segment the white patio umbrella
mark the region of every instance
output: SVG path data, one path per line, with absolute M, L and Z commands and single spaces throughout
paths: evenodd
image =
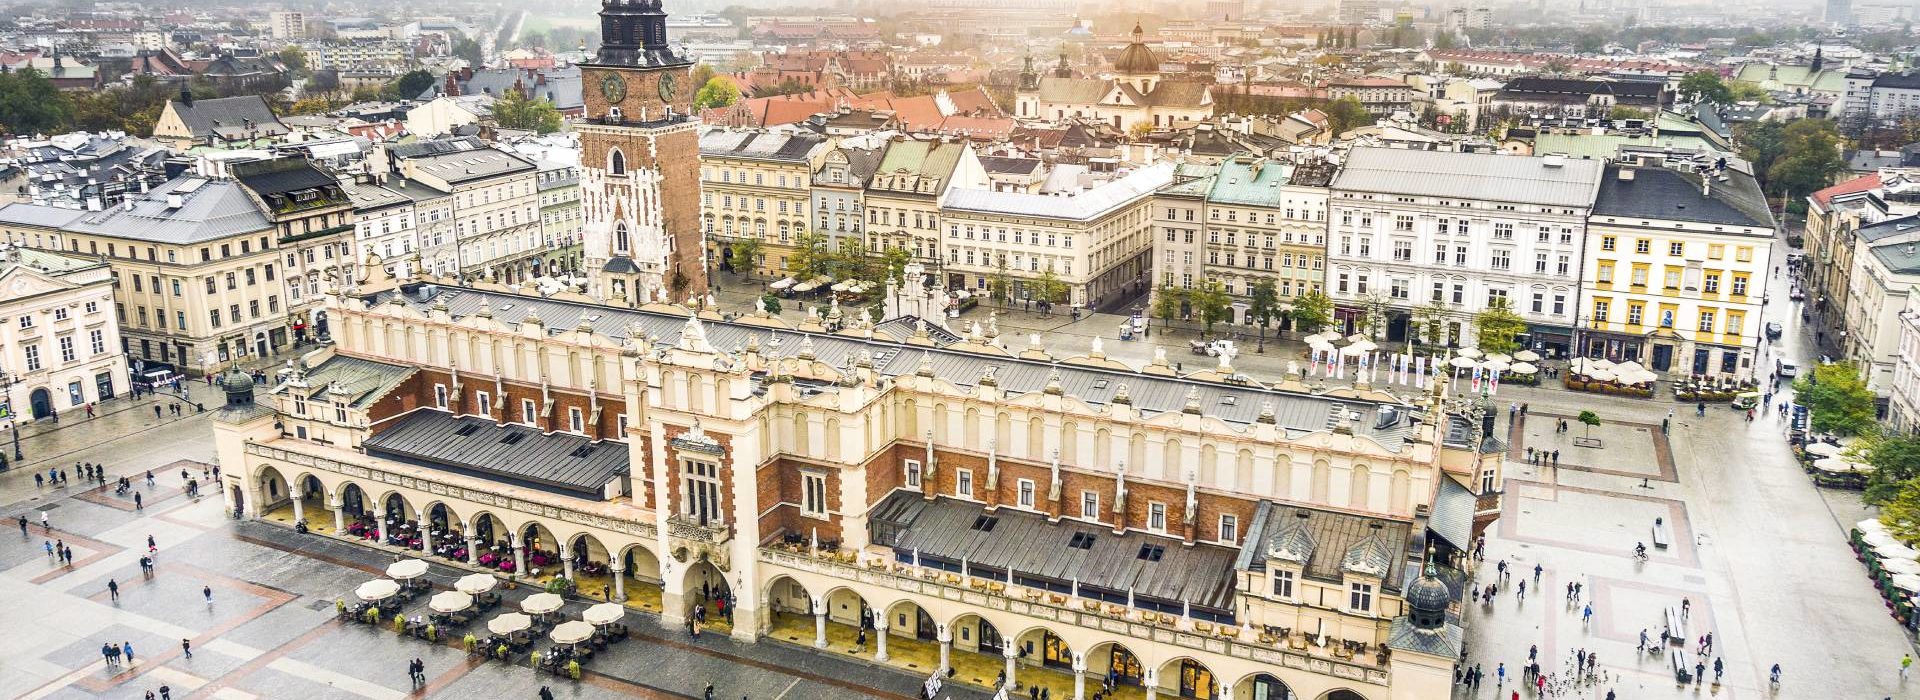
M 1502 359 L 1489 359 L 1481 363 L 1481 367 L 1486 370 L 1496 372 L 1501 372 L 1505 371 L 1511 367 L 1511 363 Z
M 1462 369 L 1471 368 L 1477 364 L 1473 358 L 1462 356 L 1457 356 L 1448 361 L 1449 366 Z
M 1838 457 L 1825 457 L 1814 462 L 1812 466 L 1818 470 L 1830 473 L 1848 473 L 1856 471 L 1857 463 Z
M 500 635 L 507 635 L 526 630 L 531 627 L 532 621 L 529 616 L 519 613 L 505 613 L 488 622 L 487 627 L 490 632 Z
M 625 609 L 619 603 L 601 603 L 589 607 L 582 615 L 582 620 L 593 625 L 604 625 L 618 622 L 625 615 Z
M 392 563 L 387 567 L 386 572 L 389 577 L 398 580 L 408 580 L 421 577 L 427 573 L 428 565 L 425 561 L 417 559 L 408 559 Z
M 1458 349 L 1454 354 L 1460 357 L 1474 358 L 1478 358 L 1483 355 L 1482 351 L 1471 347 Z
M 1900 544 L 1891 534 L 1883 530 L 1879 531 L 1869 532 L 1863 536 L 1863 543 L 1869 547 L 1878 550 L 1883 547 L 1896 546 Z
M 1857 522 L 1855 527 L 1861 530 L 1865 533 L 1882 532 L 1887 532 L 1883 523 L 1877 519 L 1870 519 Z
M 473 596 L 459 591 L 446 591 L 437 594 L 430 599 L 429 608 L 435 612 L 451 614 L 465 610 L 471 607 L 473 603 Z
M 490 574 L 472 574 L 458 579 L 455 584 L 455 590 L 472 595 L 478 595 L 492 590 L 498 581 Z
M 538 593 L 530 596 L 521 602 L 521 607 L 524 612 L 537 615 L 554 612 L 564 605 L 564 601 L 559 595 L 551 593 Z
M 1522 375 L 1530 375 L 1535 373 L 1539 370 L 1534 364 L 1524 362 L 1518 362 L 1509 367 L 1507 371 Z
M 582 621 L 569 621 L 556 626 L 550 635 L 552 640 L 558 644 L 571 645 L 586 641 L 592 637 L 594 630 L 594 626 Z
M 1651 383 L 1657 381 L 1658 375 L 1643 369 L 1628 371 L 1617 367 L 1612 370 L 1620 383 L 1635 385 Z
M 1346 340 L 1351 343 L 1358 343 L 1368 341 L 1369 339 L 1364 333 L 1356 333 L 1347 337 Z
M 1309 347 L 1317 351 L 1326 352 L 1336 351 L 1336 347 L 1327 339 L 1316 338 L 1309 342 Z
M 1913 560 L 1901 559 L 1888 559 L 1880 563 L 1882 568 L 1895 574 L 1920 574 L 1920 563 Z
M 361 600 L 370 602 L 384 600 L 393 596 L 399 591 L 399 583 L 389 579 L 376 579 L 364 583 L 356 589 L 356 594 Z
M 1537 362 L 1541 359 L 1539 354 L 1530 350 L 1522 350 L 1513 354 L 1514 359 L 1521 362 Z
M 1897 541 L 1892 541 L 1873 546 L 1873 550 L 1882 560 L 1889 559 L 1900 559 L 1913 560 L 1920 557 L 1920 553 L 1913 549 Z M 1892 540 L 1891 535 L 1887 539 Z
M 1493 353 L 1486 356 L 1484 359 L 1488 361 L 1498 360 L 1511 363 L 1513 359 L 1511 356 L 1501 353 Z
M 1637 362 L 1630 360 L 1613 365 L 1612 368 L 1617 374 L 1624 376 L 1632 374 L 1636 374 L 1644 370 L 1644 366 Z
M 1362 339 L 1342 349 L 1341 353 L 1355 356 L 1364 355 L 1378 348 L 1377 344 L 1370 340 Z
M 1920 592 L 1920 576 L 1912 574 L 1896 574 L 1891 579 L 1891 584 L 1896 588 L 1911 593 Z
M 1811 442 L 1804 447 L 1805 451 L 1810 454 L 1826 457 L 1836 456 L 1840 454 L 1842 450 L 1841 446 L 1823 442 Z M 1873 522 L 1878 523 L 1878 521 L 1862 521 L 1865 522 Z
M 1616 381 L 1617 377 L 1613 371 L 1608 369 L 1595 369 L 1585 374 L 1595 381 L 1607 382 Z

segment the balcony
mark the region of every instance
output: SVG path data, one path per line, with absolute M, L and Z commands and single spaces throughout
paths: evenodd
M 1277 639 L 1259 631 L 1193 620 L 1182 621 L 1169 615 L 1091 600 L 1073 599 L 1059 593 L 928 569 L 916 571 L 913 566 L 893 561 L 889 555 L 853 550 L 815 552 L 772 545 L 757 550 L 761 562 L 838 579 L 857 582 L 1078 627 L 1086 629 L 1320 674 L 1380 686 L 1389 685 L 1390 675 L 1385 664 L 1373 664 L 1371 655 L 1351 655 L 1334 643 L 1321 648 L 1298 637 Z

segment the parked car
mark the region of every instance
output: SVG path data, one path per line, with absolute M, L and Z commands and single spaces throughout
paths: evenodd
M 1784 330 L 1782 325 L 1777 322 L 1768 322 L 1765 327 L 1766 336 L 1772 340 L 1777 340 L 1782 337 Z
M 1777 373 L 1783 378 L 1792 378 L 1797 376 L 1798 370 L 1796 365 L 1793 362 L 1777 361 Z

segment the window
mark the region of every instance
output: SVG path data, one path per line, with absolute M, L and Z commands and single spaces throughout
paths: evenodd
M 904 477 L 905 485 L 910 488 L 917 489 L 921 488 L 922 470 L 921 463 L 916 460 L 904 460 Z
M 1511 266 L 1511 251 L 1505 250 L 1497 249 L 1492 251 L 1491 262 L 1490 260 L 1491 268 L 1495 270 L 1509 270 Z
M 1167 515 L 1165 503 L 1153 502 L 1149 504 L 1147 527 L 1150 531 L 1157 532 L 1164 532 L 1166 528 Z
M 34 327 L 34 317 L 31 313 L 20 315 L 18 324 L 21 329 L 29 329 Z
M 965 498 L 973 498 L 973 484 L 972 473 L 970 470 L 960 469 L 956 471 L 956 480 L 955 491 L 956 495 Z
M 1664 285 L 1666 289 L 1675 289 L 1679 288 L 1681 280 L 1681 271 L 1676 268 L 1669 268 L 1665 270 L 1664 279 Z
M 1351 612 L 1371 612 L 1373 597 L 1373 585 L 1365 583 L 1351 583 L 1350 588 L 1350 603 L 1349 608 Z
M 435 407 L 443 409 L 448 408 L 448 396 L 447 387 L 442 384 L 435 384 L 434 389 Z
M 96 355 L 104 353 L 106 350 L 103 331 L 97 329 L 90 331 L 90 342 L 91 354 Z
M 1090 491 L 1083 491 L 1080 506 L 1080 517 L 1091 520 L 1098 520 L 1099 516 L 1099 508 L 1100 498 L 1098 492 Z
M 1397 240 L 1393 242 L 1393 260 L 1400 262 L 1410 262 L 1413 254 L 1413 242 Z
M 1732 280 L 1731 293 L 1736 296 L 1743 296 L 1747 295 L 1748 277 L 1741 275 L 1735 275 Z
M 1604 251 L 1612 251 L 1616 250 L 1616 237 L 1612 236 L 1604 236 L 1601 240 L 1601 249 Z
M 825 474 L 817 473 L 802 473 L 802 498 L 801 509 L 804 516 L 816 518 L 827 518 L 827 482 Z
M 580 434 L 584 434 L 584 417 L 581 409 L 577 407 L 573 407 L 569 409 L 569 431 Z
M 1231 544 L 1237 542 L 1237 516 L 1228 514 L 1222 514 L 1219 519 L 1218 538 L 1221 542 Z
M 1613 282 L 1614 265 L 1610 262 L 1602 261 L 1597 264 L 1596 282 L 1603 284 L 1609 284 Z
M 1284 599 L 1293 599 L 1295 592 L 1295 573 L 1287 570 L 1272 570 L 1273 588 L 1272 587 L 1274 597 Z
M 1670 242 L 1669 249 L 1669 255 L 1675 257 L 1680 257 L 1684 256 L 1684 242 L 1676 241 Z
M 1640 265 L 1636 265 L 1632 272 L 1632 285 L 1638 287 L 1644 287 L 1647 283 L 1648 269 L 1644 266 Z
M 29 371 L 38 371 L 41 367 L 41 361 L 39 347 L 37 344 L 29 344 L 24 346 L 26 369 Z
M 1650 239 L 1640 238 L 1635 241 L 1635 253 L 1645 254 L 1650 252 L 1651 247 L 1651 243 Z
M 1402 232 L 1411 232 L 1414 228 L 1414 217 L 1411 215 L 1395 215 L 1394 230 Z
M 476 391 L 475 398 L 476 407 L 474 413 L 484 417 L 491 417 L 491 395 L 485 391 Z
M 1700 314 L 1698 326 L 1698 330 L 1704 332 L 1712 332 L 1716 323 L 1717 312 L 1712 310 L 1703 310 Z
M 66 307 L 56 307 L 53 311 L 53 316 L 55 321 L 60 321 L 68 319 L 68 312 Z M 140 278 L 138 276 L 133 277 L 137 287 Z
M 1605 300 L 1596 300 L 1594 303 L 1594 311 L 1593 316 L 1595 321 L 1602 322 L 1608 321 L 1610 303 Z
M 1719 291 L 1720 275 L 1717 273 L 1709 273 L 1704 276 L 1703 291 L 1709 294 L 1717 294 Z
M 684 460 L 682 474 L 682 514 L 691 518 L 703 526 L 722 519 L 720 496 L 719 467 L 715 463 L 697 460 Z
M 75 358 L 75 352 L 72 336 L 59 336 L 57 342 L 62 363 L 73 362 Z
M 1019 507 L 1028 508 L 1034 507 L 1036 498 L 1035 488 L 1035 484 L 1032 480 L 1026 479 L 1019 479 L 1017 485 L 1017 502 Z
M 1644 315 L 1644 305 L 1637 303 L 1630 303 L 1628 311 L 1627 322 L 1630 325 L 1641 325 Z
M 1514 236 L 1514 225 L 1511 223 L 1495 223 L 1493 227 L 1493 235 L 1496 240 L 1512 240 Z

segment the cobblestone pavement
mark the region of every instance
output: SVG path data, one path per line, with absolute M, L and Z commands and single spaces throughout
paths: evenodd
M 374 698 L 429 697 L 533 698 L 544 683 L 562 698 L 697 698 L 711 682 L 718 698 L 868 698 L 902 700 L 915 696 L 922 678 L 781 643 L 744 644 L 714 633 L 693 640 L 644 613 L 629 613 L 634 638 L 614 645 L 588 665 L 591 672 L 578 683 L 497 662 L 471 661 L 461 649 L 335 620 L 335 602 L 381 572 L 393 555 L 339 540 L 295 533 L 281 525 L 231 520 L 215 496 L 191 500 L 182 491 L 181 468 L 198 477 L 213 455 L 207 415 L 155 421 L 145 408 L 62 425 L 27 439 L 28 458 L 70 469 L 74 461 L 106 463 L 112 476 L 130 475 L 145 498 L 143 511 L 104 488 L 35 488 L 30 475 L 19 470 L 0 473 L 0 508 L 9 528 L 0 538 L 0 596 L 9 602 L 0 622 L 0 698 L 137 698 L 166 684 L 176 698 Z M 132 642 L 136 662 L 108 668 L 100 654 L 100 645 Z M 73 567 L 54 566 L 42 549 L 51 540 L 73 548 Z M 407 659 L 424 659 L 429 682 L 416 695 L 405 671 Z M 151 535 L 158 547 L 156 572 L 144 578 L 137 563 Z M 445 589 L 464 572 L 434 564 L 428 579 Z M 944 695 L 966 700 L 981 700 L 985 694 L 952 687 Z M 21 536 L 13 519 L 26 514 L 34 524 Z M 575 601 L 561 612 L 574 618 L 588 603 Z M 506 591 L 507 607 L 531 590 Z M 51 533 L 37 525 L 41 510 L 51 519 Z M 147 469 L 155 470 L 156 487 L 143 485 Z M 192 640 L 191 660 L 180 650 L 182 640 Z M 424 597 L 404 611 L 424 613 Z M 214 591 L 211 605 L 203 599 L 202 586 Z M 109 581 L 119 585 L 118 600 L 109 593 Z

